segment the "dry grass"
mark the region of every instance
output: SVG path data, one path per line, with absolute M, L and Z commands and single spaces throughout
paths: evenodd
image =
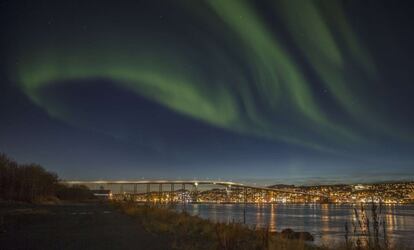
M 271 233 L 266 229 L 251 228 L 241 223 L 214 223 L 196 216 L 191 216 L 186 213 L 178 213 L 166 208 L 153 207 L 128 203 L 116 203 L 115 206 L 125 213 L 136 219 L 139 223 L 143 225 L 147 231 L 157 234 L 163 234 L 171 240 L 171 244 L 174 249 L 223 249 L 227 250 L 262 249 L 272 249 L 279 250 L 296 249 L 300 250 L 309 249 L 317 249 L 316 247 L 308 245 L 303 241 L 283 239 L 276 235 Z

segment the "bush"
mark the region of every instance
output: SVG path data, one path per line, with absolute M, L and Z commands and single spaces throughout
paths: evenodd
M 47 171 L 39 165 L 35 164 L 30 164 L 20 165 L 6 156 L 5 154 L 0 154 L 0 199 L 32 202 L 43 197 L 54 196 L 58 182 L 58 178 L 56 174 Z
M 65 200 L 74 200 L 78 201 L 91 198 L 93 195 L 89 189 L 85 186 L 66 186 L 59 183 L 57 174 L 47 171 L 41 166 L 37 164 L 19 164 L 5 155 L 6 154 L 0 154 L 0 200 L 11 201 L 37 202 L 42 201 L 53 201 L 57 198 Z

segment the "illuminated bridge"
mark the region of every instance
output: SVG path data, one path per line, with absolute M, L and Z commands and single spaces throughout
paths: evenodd
M 73 181 L 62 181 L 61 183 L 68 185 L 84 185 L 92 189 L 109 189 L 115 198 L 121 199 L 130 198 L 139 201 L 156 201 L 171 202 L 175 201 L 192 202 L 276 202 L 289 200 L 298 202 L 303 201 L 313 202 L 326 200 L 326 196 L 319 194 L 299 192 L 294 190 L 288 190 L 261 186 L 247 185 L 240 183 L 225 181 L 201 180 L 105 180 L 83 181 Z

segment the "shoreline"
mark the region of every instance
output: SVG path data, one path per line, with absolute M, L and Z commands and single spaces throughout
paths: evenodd
M 261 203 L 253 202 L 245 202 L 247 203 L 241 202 L 210 202 L 206 201 L 198 202 L 158 202 L 150 201 L 152 202 L 142 201 L 132 201 L 139 204 L 172 204 L 170 205 L 179 204 L 208 204 L 215 205 L 213 204 L 222 205 L 230 204 L 235 205 L 289 205 L 370 205 L 373 203 L 371 202 L 364 202 L 348 203 L 330 202 L 324 203 L 312 202 L 308 203 L 300 202 L 295 203 L 293 202 L 265 202 Z M 390 205 L 414 205 L 414 202 L 410 203 L 396 203 L 374 202 L 375 204 Z M 117 201 L 125 201 L 123 200 L 114 200 Z

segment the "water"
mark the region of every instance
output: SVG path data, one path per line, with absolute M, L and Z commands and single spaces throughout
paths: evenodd
M 246 213 L 246 224 L 259 227 L 268 227 L 272 231 L 280 231 L 286 228 L 290 228 L 296 231 L 306 231 L 311 233 L 315 238 L 316 242 L 344 241 L 345 225 L 347 221 L 352 232 L 352 221 L 354 218 L 354 205 L 323 204 L 247 204 L 245 209 Z M 390 242 L 404 242 L 405 244 L 414 245 L 414 205 L 385 205 L 383 209 L 383 213 L 386 223 L 386 230 Z M 217 222 L 243 222 L 244 218 L 243 212 L 244 208 L 244 204 L 188 204 L 184 207 L 189 214 L 194 215 Z M 178 205 L 177 210 L 183 210 L 182 205 Z

